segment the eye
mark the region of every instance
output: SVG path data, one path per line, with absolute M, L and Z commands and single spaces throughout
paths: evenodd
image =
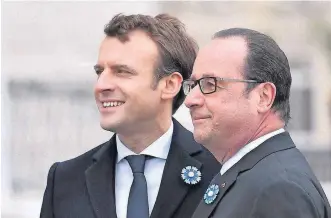
M 183 84 L 183 90 L 186 95 L 193 89 L 195 85 L 194 81 L 184 81 Z
M 99 76 L 104 70 L 102 67 L 95 66 L 94 69 L 96 74 Z
M 208 87 L 214 87 L 215 86 L 215 82 L 212 80 L 213 81 L 208 81 L 207 79 L 206 84 Z
M 205 78 L 204 80 L 203 78 L 203 86 L 207 88 L 208 86 L 208 88 L 212 88 L 215 87 L 215 83 L 214 79 L 209 78 Z
M 122 69 L 120 69 L 116 70 L 116 73 L 119 74 L 130 74 L 130 72 L 126 70 Z

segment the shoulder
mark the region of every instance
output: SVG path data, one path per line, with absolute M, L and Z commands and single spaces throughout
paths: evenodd
M 304 157 L 297 148 L 288 149 L 273 153 L 261 159 L 250 169 L 239 173 L 236 183 L 241 184 L 237 188 L 248 191 L 254 196 L 264 192 L 264 190 L 269 190 L 276 186 L 278 188 L 285 190 L 294 188 L 299 188 L 303 191 L 311 196 L 320 196 L 318 192 L 323 192 L 319 182 Z M 283 192 L 279 192 L 276 194 L 280 194 Z M 299 189 L 292 189 L 297 190 Z
M 258 194 L 255 200 L 252 208 L 251 217 L 265 217 L 271 215 L 271 217 L 320 217 L 325 209 L 326 205 L 323 199 L 316 189 L 299 183 L 299 182 L 294 179 L 286 177 L 288 178 L 281 178 L 269 183 L 262 188 Z
M 57 173 L 68 173 L 68 175 L 72 175 L 77 173 L 78 172 L 85 171 L 85 169 L 93 163 L 93 158 L 94 154 L 109 143 L 109 141 L 107 141 L 88 151 L 76 157 L 62 162 L 58 162 L 53 164 L 50 171 L 52 170 Z
M 289 217 L 299 215 L 310 217 L 320 217 L 328 204 L 323 190 L 319 182 L 315 176 L 305 158 L 297 148 L 290 149 L 274 153 L 258 163 L 252 170 L 256 172 L 249 177 L 253 180 L 255 180 L 255 184 L 256 197 L 254 202 L 253 211 L 254 215 L 251 217 L 262 217 L 267 214 L 272 212 L 277 217 Z M 278 211 L 273 211 L 274 205 L 277 205 Z M 258 179 L 253 179 L 253 177 L 260 178 Z

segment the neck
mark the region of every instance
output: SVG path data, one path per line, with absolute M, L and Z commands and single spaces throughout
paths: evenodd
M 171 122 L 171 116 L 169 119 L 165 119 L 158 121 L 160 122 L 148 123 L 143 124 L 145 125 L 141 125 L 133 132 L 129 132 L 121 134 L 122 133 L 118 133 L 119 138 L 124 145 L 137 154 L 141 153 L 146 148 L 160 137 L 170 128 Z
M 234 134 L 221 142 L 223 145 L 227 145 L 227 147 L 220 147 L 218 141 L 218 144 L 214 146 L 214 155 L 218 161 L 222 164 L 228 160 L 234 155 L 243 147 L 249 143 L 269 133 L 277 130 L 284 127 L 284 122 L 280 120 L 277 114 L 273 113 L 268 113 L 262 120 L 255 128 L 246 129 L 242 129 L 240 134 Z

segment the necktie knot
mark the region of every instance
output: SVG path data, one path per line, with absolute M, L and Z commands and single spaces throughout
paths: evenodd
M 144 173 L 144 171 L 146 156 L 144 155 L 129 155 L 131 156 L 127 156 L 126 159 L 128 162 L 130 166 L 133 173 Z

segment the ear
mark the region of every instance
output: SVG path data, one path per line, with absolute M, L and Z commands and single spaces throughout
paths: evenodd
M 181 74 L 177 72 L 175 72 L 170 75 L 166 77 L 163 78 L 161 82 L 162 82 L 161 89 L 161 98 L 164 99 L 171 99 L 175 97 L 179 92 L 181 88 L 181 83 L 182 85 L 183 78 Z
M 276 94 L 276 88 L 274 84 L 269 82 L 265 82 L 267 83 L 260 84 L 258 90 L 259 98 L 257 106 L 257 109 L 259 113 L 265 113 L 270 110 L 274 102 Z

